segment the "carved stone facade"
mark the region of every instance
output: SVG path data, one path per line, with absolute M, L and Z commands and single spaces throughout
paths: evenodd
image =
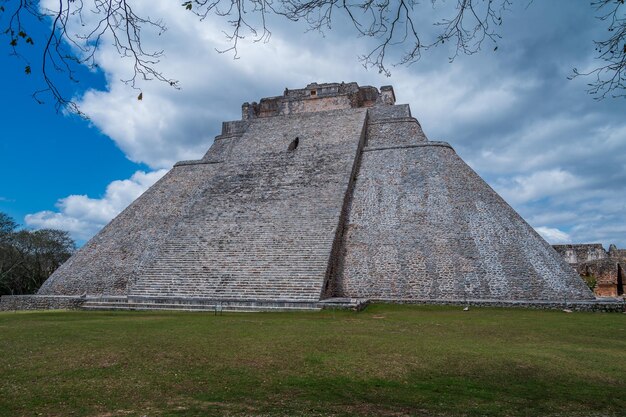
M 316 308 L 325 300 L 386 300 L 398 302 L 480 302 L 484 305 L 556 305 L 564 299 L 584 304 L 596 300 L 583 281 L 561 257 L 444 142 L 429 141 L 407 105 L 396 105 L 392 87 L 359 87 L 356 83 L 316 84 L 242 106 L 242 120 L 224 123 L 220 134 L 202 160 L 181 162 L 118 216 L 51 276 L 39 291 L 39 295 L 84 295 L 86 307 L 146 307 L 179 308 L 186 304 L 194 308 L 218 303 L 235 308 Z
M 604 297 L 624 297 L 625 292 L 626 270 L 626 250 L 618 248 L 611 244 L 607 252 L 601 244 L 570 244 L 568 245 L 554 245 L 554 247 L 573 268 L 582 276 L 594 285 L 594 292 L 597 296 Z

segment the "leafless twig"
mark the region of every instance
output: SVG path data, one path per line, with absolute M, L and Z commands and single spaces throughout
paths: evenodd
M 600 100 L 610 96 L 615 98 L 620 97 L 626 97 L 626 16 L 624 0 L 593 0 L 592 5 L 598 13 L 598 19 L 608 25 L 607 30 L 609 34 L 608 38 L 595 42 L 597 54 L 597 58 L 602 64 L 594 69 L 582 72 L 574 67 L 572 78 L 580 76 L 590 76 L 595 79 L 588 84 L 588 92 Z

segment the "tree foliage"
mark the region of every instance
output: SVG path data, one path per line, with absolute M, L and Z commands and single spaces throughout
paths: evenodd
M 0 244 L 6 241 L 14 230 L 17 228 L 17 225 L 12 218 L 4 213 L 0 212 Z
M 4 213 L 0 213 L 0 295 L 30 294 L 35 293 L 47 278 L 64 262 L 69 258 L 75 249 L 75 243 L 69 236 L 67 232 L 53 229 L 46 229 L 34 231 L 19 230 L 16 223 Z
M 277 15 L 292 21 L 304 21 L 311 30 L 329 30 L 335 20 L 347 18 L 357 35 L 377 39 L 377 45 L 360 59 L 366 67 L 374 67 L 389 76 L 389 65 L 416 63 L 428 49 L 445 44 L 453 44 L 452 60 L 458 54 L 475 54 L 488 42 L 490 48 L 497 49 L 504 15 L 514 0 L 433 0 L 421 2 L 417 0 L 186 0 L 180 5 L 203 20 L 212 15 L 223 18 L 231 27 L 225 34 L 231 45 L 220 52 L 232 51 L 236 55 L 239 41 L 250 34 L 257 41 L 267 41 L 272 35 L 267 23 L 270 15 Z M 128 0 L 34 0 L 0 0 L 0 27 L 7 37 L 12 54 L 24 60 L 25 74 L 31 74 L 33 69 L 22 48 L 41 48 L 41 72 L 45 86 L 33 95 L 40 102 L 44 93 L 49 93 L 54 98 L 57 109 L 66 109 L 80 114 L 80 110 L 55 81 L 55 75 L 64 74 L 75 82 L 78 67 L 97 68 L 96 54 L 104 42 L 112 43 L 121 57 L 133 61 L 133 74 L 123 82 L 135 87 L 138 80 L 158 80 L 178 89 L 178 81 L 158 71 L 158 63 L 164 51 L 145 50 L 141 43 L 147 32 L 160 34 L 167 29 L 163 21 L 135 12 L 136 1 Z M 599 66 L 589 71 L 574 70 L 572 78 L 583 75 L 595 77 L 589 85 L 589 92 L 600 98 L 626 95 L 626 22 L 624 0 L 590 0 L 600 22 L 607 27 L 608 38 L 596 41 Z M 49 26 L 48 36 L 39 45 L 30 35 L 30 26 L 34 22 Z M 436 29 L 435 37 L 427 37 L 430 30 L 423 27 L 424 17 L 432 16 L 434 7 L 443 8 L 446 17 L 429 19 Z M 400 51 L 399 57 L 389 58 L 391 50 Z

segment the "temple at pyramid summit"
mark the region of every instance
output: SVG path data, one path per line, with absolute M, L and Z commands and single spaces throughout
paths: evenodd
M 178 162 L 169 172 L 99 232 L 52 275 L 35 296 L 2 297 L 4 308 L 167 309 L 310 310 L 331 306 L 355 306 L 368 301 L 546 306 L 591 305 L 597 301 L 584 282 L 568 263 L 456 154 L 448 143 L 428 140 L 407 104 L 397 104 L 393 87 L 361 87 L 354 83 L 312 84 L 300 89 L 286 89 L 282 95 L 242 104 L 242 120 L 223 122 L 222 131 L 202 159 Z

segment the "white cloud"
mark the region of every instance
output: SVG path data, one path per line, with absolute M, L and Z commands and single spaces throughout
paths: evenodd
M 215 18 L 201 21 L 178 5 L 165 0 L 136 3 L 134 7 L 150 7 L 150 15 L 167 16 L 168 31 L 157 37 L 144 36 L 144 50 L 165 50 L 166 54 L 158 65 L 159 71 L 168 76 L 177 77 L 182 90 L 175 90 L 168 85 L 157 81 L 138 83 L 144 95 L 141 101 L 137 100 L 138 91 L 118 81 L 132 76 L 131 60 L 120 59 L 113 47 L 105 46 L 98 55 L 99 65 L 110 81 L 107 91 L 88 90 L 79 100 L 80 108 L 89 115 L 93 124 L 112 139 L 132 161 L 145 163 L 154 168 L 168 167 L 179 160 L 199 158 L 208 148 L 214 136 L 219 133 L 222 121 L 240 118 L 240 106 L 245 101 L 257 101 L 262 97 L 280 94 L 285 87 L 303 86 L 314 81 L 358 80 L 362 84 L 373 83 L 379 86 L 386 83 L 385 77 L 375 73 L 364 73 L 356 63 L 354 44 L 358 41 L 352 38 L 327 44 L 322 53 L 318 48 L 299 44 L 279 30 L 274 31 L 270 43 L 256 43 L 243 39 L 239 46 L 240 59 L 234 61 L 232 53 L 220 54 L 215 51 L 227 47 L 223 33 L 216 29 L 225 22 Z
M 571 236 L 568 234 L 556 228 L 544 227 L 535 227 L 535 230 L 545 239 L 551 244 L 566 243 L 571 242 Z
M 509 179 L 503 179 L 496 187 L 505 199 L 513 203 L 527 203 L 549 197 L 554 197 L 577 188 L 584 186 L 585 181 L 562 169 L 557 168 L 549 170 L 540 171 L 524 176 L 516 176 Z
M 604 244 L 615 242 L 626 247 L 626 234 L 622 229 L 626 204 L 626 125 L 618 101 L 595 102 L 584 91 L 586 80 L 567 81 L 568 69 L 588 60 L 583 48 L 589 43 L 588 55 L 593 53 L 592 34 L 595 21 L 585 6 L 563 8 L 560 4 L 544 3 L 521 8 L 508 15 L 503 27 L 503 39 L 497 52 L 486 51 L 448 63 L 446 49 L 436 49 L 415 66 L 394 68 L 390 80 L 374 71 L 364 71 L 356 56 L 367 52 L 372 44 L 345 31 L 339 20 L 325 38 L 313 33 L 303 34 L 304 26 L 272 20 L 273 36 L 268 44 L 254 43 L 247 39 L 241 42 L 238 61 L 230 54 L 219 54 L 214 51 L 228 46 L 221 31 L 226 22 L 216 18 L 200 21 L 175 2 L 138 0 L 132 4 L 139 13 L 148 9 L 150 17 L 163 17 L 169 30 L 159 38 L 146 32 L 144 47 L 148 50 L 166 50 L 158 69 L 166 75 L 179 79 L 183 90 L 178 91 L 155 81 L 140 84 L 144 100 L 136 100 L 138 92 L 117 81 L 130 77 L 130 61 L 121 59 L 106 42 L 97 59 L 109 82 L 106 91 L 91 90 L 78 100 L 96 128 L 108 135 L 131 161 L 147 163 L 153 169 L 168 168 L 177 160 L 198 158 L 207 150 L 223 121 L 240 118 L 240 103 L 280 94 L 285 87 L 298 88 L 312 82 L 356 81 L 362 85 L 393 85 L 399 103 L 410 103 L 412 112 L 432 140 L 446 140 L 526 218 L 551 239 L 571 239 L 577 243 L 601 239 Z M 54 224 L 76 231 L 91 230 L 85 236 L 100 228 L 116 209 L 106 193 L 102 200 L 73 195 L 59 201 L 59 212 L 39 212 L 28 217 L 33 227 Z
M 166 50 L 166 55 L 157 67 L 160 71 L 179 80 L 182 90 L 178 91 L 160 82 L 142 82 L 143 100 L 136 99 L 139 92 L 117 81 L 131 77 L 131 61 L 118 58 L 115 48 L 105 46 L 98 56 L 100 68 L 105 71 L 110 82 L 107 91 L 90 90 L 79 100 L 81 107 L 91 118 L 94 125 L 112 139 L 132 161 L 145 163 L 154 168 L 168 167 L 178 160 L 198 158 L 206 151 L 224 120 L 237 119 L 241 103 L 279 94 L 286 88 L 302 87 L 311 82 L 357 81 L 362 85 L 394 85 L 400 103 L 409 103 L 428 134 L 437 139 L 455 141 L 465 126 L 478 123 L 486 124 L 510 118 L 517 110 L 520 100 L 540 89 L 540 81 L 531 77 L 520 80 L 514 72 L 504 72 L 486 55 L 487 65 L 472 67 L 463 56 L 448 65 L 444 49 L 439 52 L 441 65 L 395 67 L 391 80 L 375 71 L 365 71 L 356 58 L 372 45 L 354 36 L 340 36 L 336 31 L 329 31 L 325 39 L 315 33 L 303 34 L 304 25 L 275 26 L 270 43 L 256 43 L 242 39 L 239 48 L 240 59 L 234 60 L 232 54 L 219 54 L 214 51 L 228 45 L 219 29 L 224 20 L 213 17 L 201 22 L 181 7 L 164 0 L 146 3 L 139 1 L 134 6 L 149 7 L 152 16 L 166 16 L 167 32 L 157 37 L 146 36 L 144 47 L 148 50 Z
M 130 179 L 114 181 L 108 185 L 105 194 L 102 198 L 91 198 L 85 195 L 73 195 L 60 199 L 57 203 L 58 212 L 48 211 L 42 211 L 25 216 L 25 222 L 27 226 L 38 229 L 45 228 L 59 229 L 68 231 L 74 239 L 81 241 L 89 239 L 147 189 L 168 171 L 164 169 L 159 171 L 149 172 L 137 171 Z

